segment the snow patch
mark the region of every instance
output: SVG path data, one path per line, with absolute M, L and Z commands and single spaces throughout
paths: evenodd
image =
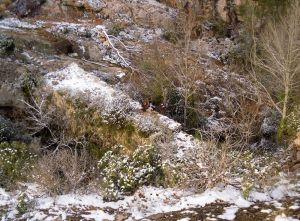
M 277 216 L 276 215 L 275 221 L 299 221 L 299 219 L 291 218 L 293 217 L 288 217 L 284 214 L 282 214 Z
M 236 212 L 240 209 L 236 206 L 232 206 L 230 207 L 225 208 L 224 207 L 225 211 L 223 214 L 218 216 L 218 218 L 229 220 L 235 220 L 233 219 L 237 216 L 235 216 Z
M 188 218 L 183 218 L 176 221 L 190 221 L 191 219 L 187 217 Z
M 273 211 L 271 209 L 262 209 L 260 212 L 269 214 Z
M 40 27 L 38 25 L 34 25 L 18 19 L 14 18 L 6 18 L 1 20 L 0 21 L 0 28 L 7 29 L 19 29 L 17 28 L 26 29 L 36 29 Z
M 111 215 L 101 210 L 97 210 L 93 211 L 88 211 L 92 213 L 87 215 L 82 215 L 82 217 L 87 219 L 87 220 L 104 221 L 109 220 L 113 220 L 115 219 L 114 215 Z

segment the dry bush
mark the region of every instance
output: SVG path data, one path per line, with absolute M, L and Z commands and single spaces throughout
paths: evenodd
M 0 12 L 6 10 L 8 6 L 11 2 L 11 0 L 1 0 L 0 5 Z
M 32 172 L 32 177 L 33 181 L 37 183 L 43 187 L 48 193 L 54 195 L 58 194 L 73 193 L 84 187 L 96 177 L 94 171 L 95 166 L 89 155 L 86 150 L 82 148 L 78 150 L 63 149 L 58 151 L 54 153 L 49 153 L 44 155 L 40 157 L 38 161 L 35 165 Z
M 42 138 L 42 143 L 45 149 L 56 152 L 60 149 L 67 148 L 72 148 L 86 146 L 90 154 L 99 159 L 103 156 L 103 154 L 113 146 L 121 143 L 129 152 L 133 146 L 143 144 L 148 137 L 137 131 L 133 125 L 122 118 L 122 116 L 118 118 L 118 114 L 113 113 L 107 117 L 112 117 L 114 121 L 106 121 L 101 114 L 98 108 L 88 104 L 77 97 L 67 98 L 60 94 L 56 93 L 53 93 L 48 96 L 45 102 L 40 101 L 37 99 L 30 104 L 28 104 L 28 123 L 33 134 Z M 123 101 L 125 104 L 126 100 Z
M 282 116 L 279 130 L 278 131 L 278 139 L 282 141 L 284 133 L 286 129 L 286 121 L 291 109 L 292 94 L 299 88 L 300 68 L 300 38 L 299 40 L 300 32 L 300 3 L 297 1 L 292 1 L 287 14 L 284 16 L 280 17 L 278 21 L 271 21 L 266 25 L 265 29 L 261 34 L 259 41 L 254 43 L 258 47 L 253 49 L 252 62 L 254 66 L 258 68 L 253 74 L 258 83 L 264 88 L 266 92 L 270 94 L 273 101 L 274 106 L 280 111 Z
M 259 130 L 261 122 L 261 109 L 263 105 L 259 101 L 260 97 L 259 93 L 254 99 L 250 99 L 244 96 L 237 98 L 233 101 L 229 100 L 225 103 L 230 104 L 227 109 L 228 116 L 224 123 L 223 131 L 222 133 L 226 136 L 230 135 L 230 141 L 233 141 L 232 146 L 234 148 L 241 149 L 241 144 L 245 145 L 255 141 L 260 135 L 260 130 Z
M 238 152 L 233 152 L 231 147 L 232 143 L 229 139 L 225 142 L 221 143 L 212 136 L 211 139 L 197 148 L 190 149 L 188 153 L 189 159 L 193 159 L 189 162 L 186 162 L 181 171 L 185 177 L 183 180 L 181 185 L 184 187 L 190 187 L 196 190 L 202 191 L 208 188 L 211 188 L 220 183 L 227 184 L 230 182 L 230 176 L 232 171 L 236 165 L 236 161 L 238 157 Z
M 189 55 L 185 55 L 185 51 L 182 51 L 174 45 L 167 45 L 156 43 L 144 49 L 143 51 L 143 55 L 136 58 L 135 62 L 137 67 L 138 72 L 135 72 L 130 80 L 130 82 L 134 84 L 135 89 L 142 97 L 142 99 L 147 99 L 156 106 L 156 110 L 174 119 L 183 124 L 186 129 L 190 129 L 196 127 L 195 122 L 197 122 L 197 111 L 196 106 L 197 100 L 201 100 L 201 94 L 197 92 L 198 87 L 197 82 L 201 81 L 204 77 L 203 72 L 203 67 L 197 63 L 196 59 Z

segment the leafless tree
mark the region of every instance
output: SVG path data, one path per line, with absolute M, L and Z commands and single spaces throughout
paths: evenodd
M 262 52 L 254 57 L 254 64 L 263 70 L 263 75 L 258 77 L 262 83 L 262 84 L 271 95 L 273 90 L 282 93 L 282 98 L 278 103 L 274 102 L 282 114 L 280 128 L 278 132 L 278 138 L 282 139 L 282 133 L 285 127 L 285 123 L 287 116 L 291 93 L 300 85 L 296 80 L 300 74 L 300 5 L 298 1 L 294 1 L 289 10 L 288 13 L 277 22 L 269 22 L 266 27 L 266 28 L 261 37 L 261 46 Z

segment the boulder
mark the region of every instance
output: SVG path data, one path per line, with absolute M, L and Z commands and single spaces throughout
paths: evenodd
M 31 14 L 39 8 L 42 4 L 46 2 L 46 0 L 15 0 L 9 5 L 8 9 L 15 14 L 20 17 L 25 17 Z
M 281 114 L 277 111 L 273 109 L 266 109 L 263 113 L 263 118 L 262 123 L 260 128 L 261 136 L 265 138 L 269 138 L 269 139 L 276 135 L 277 133 L 278 128 L 281 116 Z
M 30 136 L 26 135 L 23 132 L 22 134 L 22 129 L 21 129 L 14 123 L 8 119 L 0 115 L 0 142 L 7 141 L 17 141 L 30 142 L 31 139 Z

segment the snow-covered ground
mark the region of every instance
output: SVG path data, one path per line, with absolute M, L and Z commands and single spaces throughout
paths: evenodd
M 224 208 L 225 212 L 217 217 L 228 220 L 234 220 L 236 212 L 241 208 L 247 208 L 256 203 L 262 201 L 270 202 L 271 204 L 278 205 L 278 201 L 288 196 L 299 198 L 300 196 L 299 188 L 300 182 L 296 183 L 290 183 L 282 176 L 282 180 L 272 187 L 267 188 L 264 192 L 251 191 L 249 199 L 245 199 L 241 191 L 233 186 L 217 187 L 207 190 L 199 195 L 191 191 L 187 191 L 176 189 L 167 189 L 145 186 L 141 188 L 132 196 L 125 197 L 124 199 L 116 202 L 104 202 L 100 194 L 89 194 L 87 195 L 73 194 L 62 195 L 54 197 L 50 197 L 46 195 L 34 184 L 27 184 L 28 188 L 25 192 L 34 205 L 29 211 L 20 217 L 30 220 L 52 220 L 59 217 L 64 220 L 76 211 L 82 211 L 82 217 L 87 219 L 102 220 L 115 220 L 116 216 L 120 213 L 128 214 L 127 220 L 138 220 L 156 214 L 165 213 L 175 211 L 187 210 L 190 208 L 199 208 L 212 203 L 222 201 L 232 205 Z M 2 220 L 14 220 L 18 214 L 16 207 L 20 192 L 9 193 L 0 188 L 0 207 L 8 206 L 7 213 L 2 214 Z M 297 220 L 282 213 L 275 218 L 275 221 L 293 221 Z M 299 205 L 293 205 L 294 209 L 298 209 Z M 265 213 L 272 213 L 266 210 Z M 185 211 L 185 214 L 189 213 Z

